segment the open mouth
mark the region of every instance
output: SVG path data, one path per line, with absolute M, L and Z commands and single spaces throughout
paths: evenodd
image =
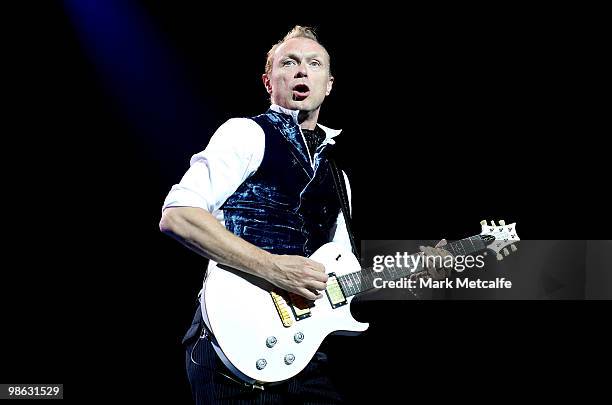
M 299 101 L 303 100 L 308 97 L 308 96 L 310 92 L 309 87 L 305 84 L 297 84 L 297 85 L 293 87 L 293 100 L 295 101 Z

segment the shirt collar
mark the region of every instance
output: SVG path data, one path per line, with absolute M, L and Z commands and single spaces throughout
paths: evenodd
M 293 110 L 285 108 L 275 104 L 271 104 L 270 109 L 278 113 L 289 115 L 293 118 L 294 123 L 299 126 L 298 115 L 300 110 Z M 323 130 L 326 136 L 325 142 L 328 143 L 333 144 L 336 142 L 332 138 L 340 134 L 342 130 L 338 130 L 327 127 L 317 123 L 317 126 Z

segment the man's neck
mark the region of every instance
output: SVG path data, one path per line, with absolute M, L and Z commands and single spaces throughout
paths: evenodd
M 302 129 L 306 129 L 313 130 L 317 127 L 317 123 L 320 109 L 320 105 L 316 110 L 309 111 L 301 110 L 294 110 L 283 107 L 278 104 L 273 104 L 274 109 L 279 110 L 284 113 L 292 115 L 297 121 L 299 125 Z
M 315 109 L 317 110 L 311 111 L 300 111 L 298 115 L 298 121 L 302 129 L 315 130 L 318 119 L 319 112 L 319 108 Z

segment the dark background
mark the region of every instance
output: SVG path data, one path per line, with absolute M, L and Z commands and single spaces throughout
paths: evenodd
M 334 15 L 311 4 L 297 5 L 281 17 L 270 12 L 288 5 L 259 4 L 250 11 L 231 4 L 223 11 L 189 2 L 34 2 L 6 13 L 6 63 L 16 70 L 4 76 L 9 87 L 3 167 L 7 199 L 5 221 L 7 268 L 3 273 L 1 370 L 3 382 L 63 382 L 73 398 L 111 395 L 114 391 L 140 402 L 165 396 L 180 404 L 189 399 L 180 340 L 191 319 L 204 268 L 203 260 L 159 232 L 158 224 L 163 197 L 188 167 L 189 157 L 203 148 L 216 128 L 229 117 L 257 115 L 269 106 L 261 80 L 267 50 L 295 24 L 314 25 L 331 55 L 335 85 L 321 112 L 321 123 L 345 130 L 338 142 L 339 161 L 352 180 L 354 229 L 358 239 L 456 239 L 478 233 L 480 219 L 502 219 L 515 223 L 522 239 L 607 239 L 610 227 L 606 146 L 597 120 L 602 114 L 600 26 L 591 13 L 568 9 L 501 8 L 353 9 Z M 365 335 L 347 340 L 333 339 L 339 382 L 355 399 L 410 397 L 412 390 L 458 386 L 495 387 L 508 392 L 537 387 L 545 392 L 574 391 L 568 364 L 600 359 L 605 353 L 601 305 L 588 302 L 370 302 L 354 306 L 357 317 L 373 324 Z M 556 377 L 555 387 L 541 383 L 542 374 Z M 466 371 L 466 364 L 477 366 L 473 374 Z

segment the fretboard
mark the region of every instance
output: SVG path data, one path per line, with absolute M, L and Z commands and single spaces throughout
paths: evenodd
M 374 279 L 379 278 L 385 281 L 397 280 L 423 270 L 423 261 L 418 261 L 418 267 L 410 266 L 417 261 L 409 260 L 402 266 L 384 266 L 383 270 L 379 272 L 375 272 L 372 267 L 367 268 L 354 272 L 338 276 L 337 280 L 346 296 L 352 296 L 357 294 L 374 288 Z M 441 248 L 450 252 L 453 256 L 462 255 L 468 255 L 485 249 L 486 246 L 481 237 L 478 235 L 449 243 Z M 420 253 L 418 253 L 411 256 L 416 258 Z

